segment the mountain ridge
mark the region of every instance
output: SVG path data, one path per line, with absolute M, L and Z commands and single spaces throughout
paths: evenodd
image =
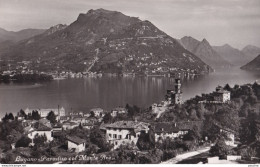
M 255 71 L 260 71 L 260 53 L 258 56 L 251 61 L 245 65 L 240 68 L 244 70 Z
M 205 38 L 201 41 L 199 41 L 196 39 L 189 36 L 186 36 L 180 39 L 182 45 L 188 50 L 193 53 L 203 61 L 207 64 L 214 68 L 226 67 L 230 67 L 231 65 L 230 63 L 225 60 L 214 50 L 210 44 Z
M 213 49 L 227 61 L 231 63 L 236 66 L 240 66 L 244 65 L 250 61 L 251 59 L 247 56 L 241 51 L 240 50 L 235 48 L 228 44 L 225 44 L 221 46 L 212 46 Z
M 190 52 L 183 48 L 176 40 L 160 30 L 149 21 L 143 21 L 135 17 L 126 16 L 120 12 L 98 9 L 96 10 L 90 10 L 85 14 L 81 13 L 73 23 L 54 32 L 48 35 L 44 33 L 18 43 L 11 49 L 3 53 L 1 57 L 6 60 L 13 59 L 18 61 L 25 60 L 40 62 L 38 66 L 41 66 L 41 70 L 45 69 L 52 70 L 62 70 L 83 71 L 90 67 L 94 66 L 90 71 L 97 72 L 122 73 L 126 72 L 151 73 L 156 70 L 160 72 L 166 70 L 179 71 L 184 70 L 197 73 L 206 73 L 212 70 L 211 68 Z
M 36 29 L 30 28 L 17 31 L 9 31 L 2 28 L 0 28 L 0 42 L 9 41 L 17 42 L 22 40 L 30 38 L 36 35 L 38 35 L 44 32 L 46 30 L 44 29 Z

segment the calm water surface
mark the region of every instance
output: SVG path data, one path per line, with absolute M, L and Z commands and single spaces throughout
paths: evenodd
M 17 113 L 21 108 L 55 108 L 59 105 L 64 107 L 66 111 L 89 111 L 90 108 L 99 107 L 109 110 L 115 107 L 124 106 L 128 103 L 143 107 L 148 107 L 153 103 L 163 101 L 167 89 L 173 88 L 174 84 L 174 78 L 154 77 L 103 77 L 101 78 L 84 78 L 76 79 L 58 80 L 47 83 L 39 84 L 0 84 L 0 115 L 1 117 L 7 112 Z M 208 93 L 213 91 L 216 86 L 228 83 L 232 86 L 236 84 L 253 83 L 256 79 L 260 80 L 260 74 L 256 73 L 243 71 L 238 68 L 234 68 L 226 70 L 218 70 L 215 72 L 205 76 L 183 79 L 182 81 L 183 99 L 186 100 L 202 93 Z

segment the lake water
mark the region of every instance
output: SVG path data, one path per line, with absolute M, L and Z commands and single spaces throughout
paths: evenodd
M 153 103 L 163 101 L 167 89 L 173 88 L 174 84 L 174 78 L 158 77 L 102 77 L 100 78 L 85 78 L 75 79 L 57 80 L 46 83 L 38 84 L 8 84 L 0 83 L 0 115 L 1 117 L 7 112 L 17 113 L 21 108 L 57 108 L 58 105 L 63 106 L 67 112 L 72 110 L 75 111 L 89 111 L 90 108 L 99 107 L 110 111 L 113 107 L 124 106 L 128 103 L 143 107 L 148 107 Z M 233 69 L 218 70 L 215 72 L 208 75 L 187 78 L 182 80 L 183 101 L 202 93 L 208 93 L 214 91 L 216 86 L 220 85 L 224 86 L 227 82 L 232 86 L 236 84 L 252 83 L 256 80 L 260 80 L 260 74 L 241 70 L 238 68 L 231 68 Z

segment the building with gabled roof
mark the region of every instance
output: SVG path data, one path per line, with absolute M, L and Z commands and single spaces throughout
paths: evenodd
M 112 117 L 115 117 L 119 114 L 126 114 L 127 113 L 127 109 L 122 107 L 119 107 L 112 109 L 111 114 Z
M 31 115 L 33 111 L 38 111 L 39 115 L 43 118 L 47 117 L 49 113 L 49 112 L 53 111 L 56 116 L 57 116 L 57 120 L 59 120 L 61 116 L 65 116 L 65 110 L 62 106 L 61 108 L 57 107 L 59 108 L 49 109 L 39 109 L 35 108 L 37 109 L 31 109 L 27 108 L 23 111 L 28 115 L 30 113 Z
M 136 145 L 138 139 L 142 131 L 143 132 L 148 133 L 150 124 L 149 123 L 133 121 L 120 121 L 110 124 L 102 125 L 102 128 L 105 129 L 106 138 L 109 143 L 114 145 L 114 149 L 118 148 L 121 145 L 127 144 L 131 144 Z
M 32 144 L 34 144 L 34 141 L 33 141 L 36 136 L 43 136 L 45 135 L 47 139 L 47 142 L 49 142 L 53 140 L 52 132 L 52 128 L 46 126 L 42 124 L 37 125 L 39 126 L 30 129 L 30 131 L 28 131 L 28 136 L 31 140 L 32 138 Z
M 80 123 L 70 122 L 72 121 L 67 121 L 62 123 L 62 128 L 65 130 L 72 129 L 80 125 L 78 124 Z
M 93 108 L 89 111 L 92 112 L 93 112 L 95 117 L 102 117 L 104 114 L 104 110 L 101 108 Z
M 176 126 L 176 123 L 160 122 L 153 124 L 155 136 L 155 141 L 157 141 L 161 139 L 166 139 L 168 137 L 172 139 L 182 136 L 188 133 L 189 131 L 189 129 L 184 128 L 180 128 Z
M 85 147 L 86 143 L 85 140 L 80 138 L 76 136 L 67 136 L 66 139 L 67 137 L 68 146 L 68 150 L 75 150 L 75 152 L 80 152 L 85 151 Z
M 223 87 L 219 86 L 217 87 L 215 92 L 213 92 L 214 98 L 215 101 L 219 101 L 220 102 L 225 103 L 229 101 L 230 101 L 230 97 L 231 95 L 230 91 L 224 90 Z

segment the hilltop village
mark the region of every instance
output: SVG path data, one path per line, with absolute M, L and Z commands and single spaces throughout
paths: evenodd
M 238 163 L 247 162 L 259 162 L 260 154 L 260 143 L 259 139 L 260 131 L 259 113 L 260 99 L 260 86 L 256 81 L 254 84 L 236 85 L 232 88 L 228 84 L 223 87 L 218 86 L 215 91 L 209 94 L 203 94 L 186 101 L 182 101 L 182 92 L 180 79 L 176 79 L 174 89 L 167 90 L 164 101 L 157 104 L 152 104 L 150 108 L 142 109 L 136 106 L 127 105 L 124 107 L 117 107 L 109 111 L 99 108 L 94 108 L 87 112 L 68 112 L 62 107 L 45 109 L 29 108 L 21 109 L 15 116 L 11 113 L 6 113 L 1 122 L 0 137 L 0 143 L 1 163 L 157 163 L 166 162 L 179 155 L 203 149 L 207 152 L 207 158 L 192 163 L 208 163 L 224 160 Z

